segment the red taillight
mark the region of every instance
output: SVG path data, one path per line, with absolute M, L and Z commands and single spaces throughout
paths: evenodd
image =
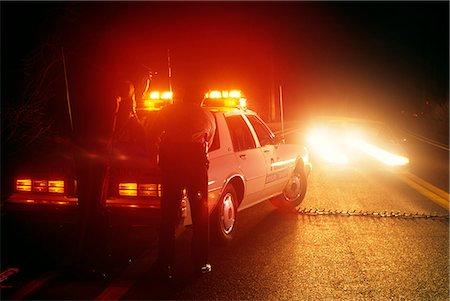
M 122 196 L 137 196 L 137 183 L 119 183 L 119 195 Z
M 16 191 L 23 192 L 31 192 L 31 183 L 32 183 L 31 179 L 17 179 L 16 182 L 16 186 L 15 184 Z
M 47 192 L 48 190 L 48 184 L 47 180 L 33 180 L 32 183 L 32 190 L 35 192 Z
M 159 184 L 139 184 L 139 194 L 140 196 L 153 197 L 160 197 L 161 195 L 161 185 Z
M 26 178 L 24 179 L 17 179 L 15 186 L 16 191 L 21 192 L 29 192 L 46 193 L 50 193 L 63 194 L 65 191 L 65 184 L 64 180 L 54 180 L 36 179 L 32 179 Z
M 122 196 L 134 197 L 138 196 L 143 197 L 160 197 L 161 195 L 161 185 L 159 184 L 150 184 L 144 183 L 144 184 L 132 182 L 133 183 L 119 183 L 119 195 Z
M 62 180 L 51 180 L 49 181 L 48 182 L 48 191 L 52 193 L 64 193 L 64 181 Z

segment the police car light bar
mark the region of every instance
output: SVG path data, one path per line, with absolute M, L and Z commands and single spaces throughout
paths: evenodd
M 242 98 L 241 91 L 237 90 L 225 91 L 213 90 L 206 93 L 205 98 L 217 99 L 224 98 L 222 99 L 231 98 Z
M 167 91 L 162 92 L 156 91 L 152 91 L 150 94 L 150 99 L 155 100 L 169 100 L 173 99 L 173 92 Z
M 246 98 L 244 98 L 240 90 L 221 91 L 217 90 L 211 90 L 205 94 L 205 98 L 201 106 L 211 107 L 224 108 L 235 108 L 237 107 L 242 108 L 246 108 Z
M 143 96 L 144 105 L 144 109 L 149 110 L 159 110 L 165 106 L 172 104 L 173 98 L 173 92 L 171 91 L 162 91 L 164 92 L 157 91 L 153 91 L 148 94 L 147 93 L 147 97 Z

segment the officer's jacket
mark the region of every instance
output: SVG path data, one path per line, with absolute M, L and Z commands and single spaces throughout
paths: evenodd
M 215 122 L 212 113 L 196 104 L 188 103 L 178 103 L 166 107 L 161 110 L 157 118 L 151 131 L 156 135 L 161 137 L 163 143 L 177 144 L 196 143 L 203 144 L 206 140 L 211 145 L 215 130 Z

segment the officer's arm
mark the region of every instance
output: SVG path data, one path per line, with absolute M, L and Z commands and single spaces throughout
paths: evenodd
M 147 136 L 149 145 L 151 149 L 151 151 L 157 151 L 158 148 L 161 141 L 161 137 L 165 129 L 165 119 L 166 121 L 164 109 L 163 111 L 162 109 L 157 115 L 151 124 L 148 125 L 147 130 Z

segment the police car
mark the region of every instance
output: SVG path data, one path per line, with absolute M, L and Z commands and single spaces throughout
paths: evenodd
M 246 108 L 246 101 L 239 90 L 230 91 L 209 91 L 201 104 L 213 113 L 216 123 L 216 132 L 212 143 L 209 148 L 208 199 L 211 222 L 212 236 L 221 243 L 229 240 L 234 236 L 237 212 L 269 199 L 278 207 L 288 209 L 297 207 L 305 197 L 307 186 L 307 179 L 312 167 L 309 161 L 307 149 L 302 146 L 285 144 L 283 140 L 277 137 L 256 113 Z M 144 157 L 142 161 L 137 162 L 138 152 L 130 153 L 130 139 L 115 143 L 115 158 L 110 180 L 110 193 L 107 203 L 111 206 L 136 206 L 158 208 L 161 191 L 156 156 L 149 160 Z M 159 109 L 172 101 L 170 92 L 153 92 L 143 108 L 138 111 L 141 124 L 146 128 L 150 128 Z M 184 198 L 180 212 L 183 224 L 190 224 L 189 205 Z M 128 132 L 124 137 L 132 137 Z
M 307 179 L 312 167 L 305 146 L 285 144 L 283 140 L 276 136 L 261 118 L 254 112 L 246 108 L 246 100 L 238 90 L 230 91 L 209 91 L 201 104 L 213 113 L 216 124 L 216 132 L 212 143 L 209 147 L 208 200 L 211 223 L 211 237 L 218 242 L 226 242 L 233 239 L 238 211 L 251 207 L 263 201 L 270 200 L 275 206 L 285 209 L 296 208 L 304 199 L 307 188 Z M 107 177 L 108 193 L 104 203 L 110 215 L 117 218 L 118 212 L 131 209 L 135 212 L 159 211 L 161 194 L 160 175 L 157 163 L 157 152 L 152 146 L 147 144 L 146 130 L 150 129 L 160 109 L 173 102 L 173 92 L 160 92 L 154 91 L 145 96 L 135 116 L 119 127 L 116 135 L 111 154 L 111 167 Z M 10 202 L 29 204 L 39 203 L 55 206 L 69 206 L 76 203 L 76 192 L 68 187 L 64 179 L 35 179 L 26 177 L 16 179 L 16 193 L 10 198 Z M 191 222 L 188 201 L 185 196 L 181 203 L 180 212 L 180 224 L 188 226 Z M 74 183 L 73 179 L 67 183 Z M 150 218 L 147 214 L 144 218 Z

